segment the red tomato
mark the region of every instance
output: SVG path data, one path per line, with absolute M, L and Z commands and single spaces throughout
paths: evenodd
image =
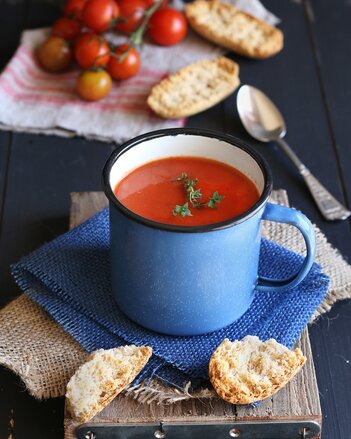
M 76 86 L 76 90 L 80 97 L 86 100 L 91 101 L 95 101 L 101 99 L 106 96 L 109 92 L 111 88 L 112 82 L 110 75 L 106 71 L 102 70 L 94 71 L 90 70 L 86 70 L 81 73 L 77 79 Z
M 50 36 L 38 49 L 37 54 L 37 58 L 41 66 L 46 70 L 50 72 L 60 72 L 67 69 L 71 63 L 73 58 L 72 50 L 69 44 L 63 39 L 57 36 Z
M 119 57 L 123 57 L 120 62 L 115 56 L 111 56 L 110 60 L 107 66 L 107 70 L 114 79 L 121 80 L 127 79 L 137 74 L 140 68 L 141 62 L 139 53 L 132 47 L 128 47 L 128 45 L 124 44 L 115 49 L 114 54 Z
M 64 8 L 64 15 L 70 18 L 74 18 L 78 20 L 81 20 L 82 16 L 82 11 L 85 4 L 87 0 L 68 0 Z
M 163 46 L 169 46 L 174 45 L 183 40 L 187 32 L 187 23 L 183 14 L 175 9 L 169 8 L 164 8 L 166 9 L 157 10 L 151 17 L 148 24 L 148 36 L 156 43 Z
M 82 18 L 85 25 L 90 29 L 96 32 L 102 32 L 106 30 L 113 24 L 113 20 L 117 18 L 119 14 L 119 8 L 117 4 L 114 0 L 87 0 L 87 1 L 82 12 Z
M 133 32 L 141 23 L 146 9 L 145 0 L 119 0 L 119 8 L 120 12 L 119 17 L 120 21 L 117 22 L 116 29 L 121 32 L 128 33 Z
M 52 28 L 52 34 L 60 37 L 66 40 L 73 40 L 78 34 L 80 30 L 80 24 L 76 21 L 72 19 L 66 17 L 62 17 L 55 21 Z
M 153 5 L 156 1 L 159 1 L 157 0 L 144 0 L 146 5 L 146 8 L 148 8 Z M 164 8 L 167 6 L 167 0 L 162 0 L 160 7 L 161 8 L 159 9 Z
M 110 50 L 108 45 L 105 39 L 101 36 L 97 35 L 93 33 L 85 33 L 80 36 L 76 42 L 75 47 L 75 56 L 76 60 L 81 67 L 86 68 L 93 66 L 97 67 L 101 66 L 105 66 L 109 61 L 110 57 Z

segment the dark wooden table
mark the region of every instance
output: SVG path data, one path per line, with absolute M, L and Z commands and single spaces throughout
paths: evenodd
M 241 82 L 255 85 L 267 92 L 281 109 L 288 123 L 288 140 L 300 157 L 331 191 L 350 208 L 351 204 L 351 6 L 350 0 L 266 0 L 265 5 L 282 18 L 281 26 L 285 34 L 285 47 L 283 53 L 270 60 L 259 62 L 233 57 L 241 64 Z M 103 164 L 116 145 L 88 141 L 78 138 L 69 140 L 56 137 L 0 132 L 0 308 L 20 293 L 9 273 L 9 265 L 40 245 L 68 229 L 69 192 L 100 190 L 100 175 Z M 323 439 L 351 439 L 351 302 L 345 301 L 334 306 L 331 312 L 321 318 L 310 329 L 324 419 Z M 350 222 L 328 223 L 322 219 L 301 179 L 291 164 L 275 145 L 265 145 L 257 143 L 248 138 L 239 122 L 235 107 L 235 95 L 221 105 L 188 120 L 188 126 L 209 128 L 231 133 L 248 141 L 264 155 L 273 169 L 275 188 L 287 188 L 292 204 L 305 213 L 324 231 L 328 239 L 351 261 L 351 239 Z M 61 438 L 63 434 L 63 399 L 40 402 L 29 396 L 20 380 L 6 369 L 0 369 L 0 437 L 22 439 Z M 0 0 L 0 69 L 5 66 L 17 47 L 22 29 L 49 25 L 59 15 L 60 3 L 54 0 Z

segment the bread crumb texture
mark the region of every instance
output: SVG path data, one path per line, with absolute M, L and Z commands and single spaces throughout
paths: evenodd
M 210 1 L 202 0 L 197 0 L 185 6 L 185 14 L 190 25 L 195 31 L 205 38 L 219 45 L 239 54 L 252 58 L 259 59 L 267 58 L 276 54 L 283 49 L 284 40 L 282 31 L 264 22 L 245 12 L 241 11 L 230 4 L 225 3 L 215 0 Z
M 177 72 L 169 76 L 153 87 L 147 100 L 148 105 L 155 113 L 161 117 L 171 119 L 189 116 L 205 110 L 215 105 L 227 97 L 237 88 L 240 83 L 238 75 L 239 73 L 239 65 L 225 57 L 220 57 L 214 60 L 202 60 L 184 67 Z
M 209 376 L 214 389 L 221 398 L 233 404 L 247 404 L 265 399 L 269 397 L 285 386 L 302 367 L 306 360 L 299 347 L 292 351 L 272 338 L 263 343 L 257 336 L 247 336 L 240 341 L 230 342 L 227 338 L 222 342 L 211 357 L 209 365 Z
M 132 382 L 146 364 L 152 354 L 152 348 L 143 346 L 141 347 L 130 345 L 107 350 L 101 349 L 94 352 L 88 357 L 86 362 L 79 367 L 67 384 L 66 399 L 68 409 L 73 419 L 79 422 L 86 422 L 99 412 L 113 400 L 126 386 Z

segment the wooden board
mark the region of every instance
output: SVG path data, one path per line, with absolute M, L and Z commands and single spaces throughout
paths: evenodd
M 316 421 L 321 425 L 322 419 L 318 389 L 310 343 L 307 329 L 305 329 L 297 345 L 302 349 L 308 360 L 301 372 L 282 390 L 256 408 L 249 406 L 237 406 L 226 403 L 220 399 L 202 400 L 187 400 L 169 405 L 157 405 L 157 403 L 141 404 L 122 395 L 117 398 L 90 422 L 94 424 L 127 423 L 157 423 L 161 421 L 168 423 L 186 422 L 193 423 L 213 422 L 218 423 L 232 421 L 245 421 L 254 420 L 258 421 L 279 420 L 306 420 Z M 70 228 L 74 227 L 107 205 L 107 201 L 103 193 L 99 192 L 71 193 L 71 205 Z M 65 439 L 72 439 L 76 437 L 74 432 L 78 425 L 65 413 Z

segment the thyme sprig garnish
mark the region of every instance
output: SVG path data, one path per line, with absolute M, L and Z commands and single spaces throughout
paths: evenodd
M 209 207 L 213 209 L 217 208 L 217 204 L 219 204 L 222 200 L 225 197 L 220 195 L 219 194 L 217 191 L 215 191 L 210 199 L 207 204 L 208 206 Z
M 173 215 L 176 216 L 178 215 L 182 217 L 188 216 L 192 216 L 191 212 L 188 205 L 190 203 L 186 202 L 183 206 L 177 205 L 175 207 L 172 212 Z
M 198 178 L 191 179 L 186 172 L 181 172 L 183 173 L 174 180 L 178 182 L 183 182 L 184 188 L 185 188 L 188 201 L 182 206 L 176 205 L 172 212 L 174 216 L 178 215 L 182 217 L 187 216 L 193 216 L 189 208 L 189 202 L 194 208 L 198 209 L 202 207 L 206 206 L 212 209 L 216 209 L 218 204 L 223 200 L 224 196 L 219 195 L 218 191 L 215 191 L 208 201 L 201 201 L 202 197 L 201 189 L 196 187 L 198 183 Z

